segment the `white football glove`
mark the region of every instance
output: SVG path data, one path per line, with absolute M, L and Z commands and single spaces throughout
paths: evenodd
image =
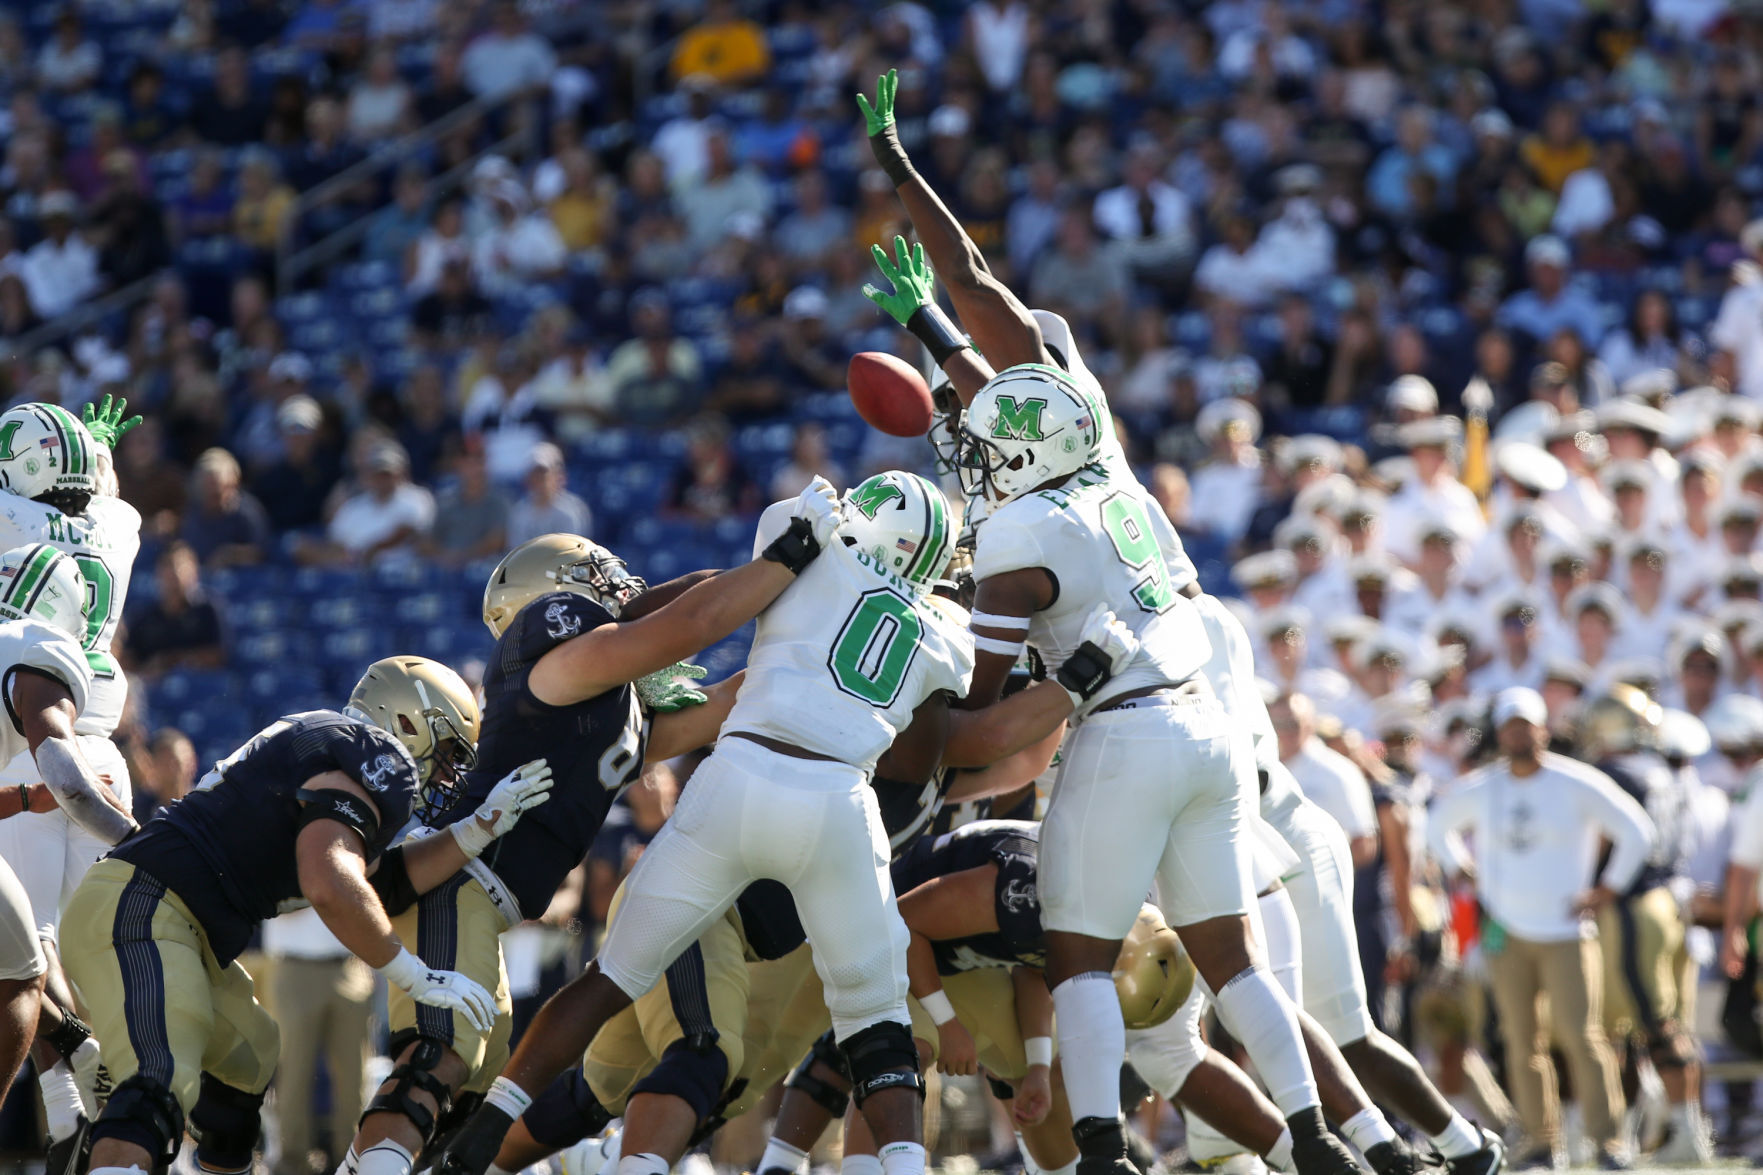
M 393 960 L 377 970 L 389 981 L 404 990 L 418 1003 L 448 1009 L 463 1015 L 476 1031 L 488 1033 L 493 1026 L 498 1012 L 493 994 L 466 975 L 453 971 L 431 969 L 406 949 L 401 948 Z
M 1079 680 L 1066 670 L 1077 669 L 1075 654 L 1059 672 L 1057 679 L 1072 697 L 1074 708 L 1081 708 L 1105 683 L 1124 669 L 1139 653 L 1141 645 L 1139 640 L 1105 603 L 1098 603 L 1087 617 L 1079 638 L 1079 650 L 1086 644 L 1094 646 L 1108 662 L 1105 673 L 1092 673 Z M 1092 665 L 1088 669 L 1099 670 L 1100 665 Z
M 816 475 L 799 496 L 791 512 L 792 517 L 804 518 L 811 525 L 813 537 L 821 549 L 825 550 L 842 522 L 841 500 L 835 488 L 822 476 Z
M 541 758 L 530 761 L 511 772 L 497 783 L 473 815 L 453 823 L 449 829 L 460 849 L 470 859 L 475 859 L 497 838 L 511 830 L 524 813 L 547 801 L 554 781 L 547 760 Z

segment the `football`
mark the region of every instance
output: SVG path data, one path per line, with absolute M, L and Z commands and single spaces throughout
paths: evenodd
M 847 375 L 849 394 L 857 410 L 867 423 L 886 434 L 903 437 L 923 436 L 928 432 L 933 419 L 933 402 L 926 381 L 914 367 L 894 355 L 874 351 L 855 354 L 849 362 Z

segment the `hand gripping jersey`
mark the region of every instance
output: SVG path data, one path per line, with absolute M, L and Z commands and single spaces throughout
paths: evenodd
M 65 685 L 72 696 L 77 713 L 89 704 L 92 677 L 85 653 L 61 630 L 35 620 L 23 619 L 0 623 L 0 694 L 5 700 L 6 721 L 0 725 L 0 762 L 8 762 L 30 750 L 12 703 L 13 680 L 21 671 L 42 673 Z
M 322 710 L 289 715 L 268 726 L 207 773 L 188 796 L 174 803 L 111 853 L 149 874 L 180 896 L 200 922 L 220 965 L 224 967 L 246 947 L 259 922 L 303 905 L 295 854 L 301 805 L 295 794 L 316 776 L 339 770 L 372 794 L 378 810 L 377 834 L 366 852 L 370 864 L 389 846 L 409 819 L 418 784 L 417 765 L 399 741 L 379 728 L 335 712 Z
M 932 879 L 992 864 L 999 866 L 993 897 L 999 931 L 931 943 L 939 974 L 948 975 L 964 971 L 1019 966 L 1044 967 L 1045 943 L 1037 883 L 1039 824 L 1025 821 L 988 820 L 971 823 L 933 839 L 919 841 L 892 869 L 895 892 L 902 895 Z
M 1057 488 L 1033 492 L 997 507 L 979 531 L 973 571 L 977 581 L 1024 568 L 1045 568 L 1057 584 L 1053 604 L 1031 616 L 1028 638 L 1054 672 L 1079 645 L 1082 628 L 1096 603 L 1105 602 L 1140 640 L 1142 652 L 1112 680 L 1108 689 L 1078 712 L 1079 718 L 1100 702 L 1129 691 L 1183 681 L 1197 672 L 1208 658 L 1209 644 L 1193 602 L 1177 594 L 1142 489 L 1107 479 L 1099 469 L 1084 469 Z
M 551 706 L 534 697 L 529 682 L 532 669 L 545 654 L 564 642 L 615 620 L 601 605 L 579 594 L 560 592 L 539 596 L 524 607 L 500 638 L 484 677 L 485 702 L 476 768 L 467 776 L 465 792 L 440 823 L 449 823 L 473 812 L 504 775 L 537 756 L 548 759 L 556 781 L 542 817 L 522 821 L 488 848 L 479 860 L 505 884 L 525 917 L 539 918 L 570 871 L 584 858 L 618 794 L 641 775 L 650 725 L 631 686 L 622 685 L 588 700 L 564 706 Z
M 836 541 L 759 616 L 745 679 L 724 729 L 765 735 L 869 771 L 911 720 L 914 709 L 938 690 L 965 696 L 973 671 L 973 639 L 896 575 L 864 553 Z M 777 503 L 762 516 L 757 547 L 762 548 L 788 524 L 788 503 Z
M 0 494 L 0 550 L 37 542 L 47 543 L 73 556 L 87 582 L 91 595 L 87 606 L 88 628 L 82 644 L 93 676 L 90 697 L 74 727 L 79 734 L 109 736 L 119 723 L 127 696 L 127 681 L 110 653 L 140 542 L 141 517 L 132 506 L 116 497 L 92 496 L 85 515 L 65 515 L 49 505 L 11 494 Z

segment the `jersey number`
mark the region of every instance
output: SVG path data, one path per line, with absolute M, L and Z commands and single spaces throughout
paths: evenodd
M 909 601 L 891 591 L 879 589 L 865 592 L 846 620 L 832 648 L 828 664 L 839 689 L 883 709 L 891 706 L 898 696 L 920 644 L 922 623 Z
M 101 558 L 87 554 L 73 554 L 74 558 L 86 581 L 88 590 L 86 635 L 82 643 L 91 669 L 95 677 L 105 679 L 115 677 L 117 667 L 110 654 L 98 649 L 100 637 L 109 621 L 114 600 L 114 577 Z
M 1134 571 L 1146 573 L 1133 590 L 1133 596 L 1143 610 L 1159 614 L 1173 605 L 1175 596 L 1166 564 L 1152 531 L 1144 507 L 1128 495 L 1120 493 L 1109 497 L 1103 504 L 1101 514 L 1103 525 L 1121 561 Z
M 607 791 L 617 792 L 632 783 L 642 771 L 645 739 L 644 734 L 645 723 L 633 688 L 631 692 L 630 715 L 616 741 L 609 746 L 599 759 L 599 774 L 602 785 Z

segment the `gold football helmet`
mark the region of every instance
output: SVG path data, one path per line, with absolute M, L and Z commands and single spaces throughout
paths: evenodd
M 1195 968 L 1176 934 L 1166 923 L 1160 911 L 1147 903 L 1142 908 L 1118 955 L 1113 975 L 1126 1027 L 1131 1030 L 1155 1027 L 1167 1021 L 1189 997 L 1195 978 Z
M 432 660 L 414 656 L 395 656 L 372 663 L 353 689 L 345 712 L 368 722 L 393 735 L 409 752 L 418 766 L 422 802 L 430 810 L 438 810 L 459 794 L 461 777 L 477 764 L 476 744 L 480 731 L 480 711 L 472 691 L 453 669 Z
M 624 605 L 647 588 L 645 581 L 627 571 L 623 561 L 609 550 L 581 536 L 555 533 L 536 537 L 510 551 L 493 570 L 485 589 L 482 616 L 493 636 L 499 638 L 523 607 L 541 594 L 564 590 L 591 598 L 616 618 Z
M 1587 758 L 1593 760 L 1655 746 L 1664 710 L 1642 690 L 1630 685 L 1615 684 L 1603 695 L 1590 702 L 1581 713 L 1578 725 L 1578 737 L 1581 753 Z

